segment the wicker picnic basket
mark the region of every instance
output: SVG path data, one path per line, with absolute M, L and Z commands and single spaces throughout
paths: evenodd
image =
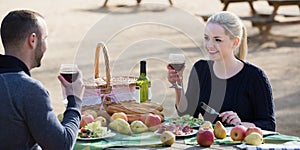
M 162 105 L 154 102 L 136 103 L 134 99 L 134 95 L 137 77 L 131 76 L 111 76 L 109 64 L 108 50 L 104 43 L 101 42 L 97 44 L 95 56 L 94 69 L 94 78 L 90 79 L 84 81 L 86 89 L 85 90 L 85 95 L 83 99 L 83 103 L 82 112 L 88 110 L 92 110 L 96 112 L 98 116 L 102 116 L 108 119 L 114 113 L 119 112 L 123 112 L 127 114 L 128 120 L 130 122 L 142 118 L 150 113 L 158 115 L 164 121 L 163 109 Z M 100 77 L 99 65 L 100 63 L 100 55 L 101 49 L 104 56 L 105 68 L 105 77 Z M 91 99 L 93 103 L 85 104 L 86 100 L 88 100 Z M 94 93 L 93 97 L 88 93 Z
M 101 42 L 97 44 L 95 55 L 94 68 L 94 78 L 90 79 L 84 80 L 85 90 L 85 94 L 84 94 L 82 111 L 89 110 L 94 110 L 97 112 L 102 109 L 102 110 L 105 109 L 107 103 L 111 103 L 111 101 L 132 100 L 133 98 L 133 90 L 135 86 L 135 82 L 137 78 L 132 76 L 111 76 L 110 69 L 108 50 L 104 42 Z M 105 68 L 105 76 L 103 77 L 100 76 L 100 72 L 99 68 L 100 64 L 100 55 L 101 51 L 103 53 Z M 117 99 L 115 95 L 116 95 L 121 91 L 128 91 L 128 95 L 130 95 L 125 98 L 124 97 Z M 85 99 L 92 99 L 92 103 L 85 104 Z M 98 99 L 96 102 L 93 100 Z

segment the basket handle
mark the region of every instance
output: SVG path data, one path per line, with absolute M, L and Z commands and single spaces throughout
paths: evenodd
M 101 48 L 102 48 L 104 56 L 105 68 L 106 68 L 105 73 L 106 71 L 106 78 L 107 86 L 110 86 L 111 82 L 110 83 L 111 79 L 109 63 L 109 59 L 107 51 L 107 48 L 104 42 L 101 42 L 97 44 L 95 56 L 94 69 L 94 75 L 95 79 L 100 78 L 100 72 L 99 68 L 100 62 L 100 52 Z

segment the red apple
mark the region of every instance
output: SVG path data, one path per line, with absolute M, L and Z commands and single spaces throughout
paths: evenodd
M 259 133 L 262 137 L 263 136 L 263 132 L 262 132 L 261 128 L 257 127 L 248 127 L 246 131 L 246 135 L 244 136 L 246 136 L 253 132 Z
M 80 124 L 80 128 L 84 127 L 88 124 L 92 122 L 94 122 L 94 117 L 91 115 L 82 115 Z
M 148 115 L 152 113 L 147 113 L 149 114 L 142 114 L 140 115 L 138 120 L 139 120 L 145 123 L 145 121 Z
M 246 132 L 247 128 L 246 127 L 241 125 L 236 125 L 238 126 L 233 127 L 230 133 L 230 136 L 233 141 L 240 141 L 244 140 L 245 136 L 246 136 Z
M 111 117 L 110 120 L 112 121 L 117 119 L 118 118 L 124 119 L 127 123 L 128 122 L 128 118 L 126 114 L 123 112 L 116 112 L 118 113 L 114 113 Z
M 200 128 L 198 132 L 196 137 L 197 143 L 201 146 L 206 147 L 210 147 L 214 142 L 214 134 L 212 130 L 208 128 Z
M 149 129 L 150 131 L 154 131 L 158 129 L 161 123 L 161 119 L 159 115 L 152 114 L 148 114 L 150 115 L 146 116 L 145 123 Z

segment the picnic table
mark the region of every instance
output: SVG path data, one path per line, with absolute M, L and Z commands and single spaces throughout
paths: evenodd
M 267 40 L 271 30 L 272 26 L 277 25 L 286 25 L 299 24 L 300 22 L 300 13 L 296 15 L 294 15 L 278 13 L 278 11 L 280 7 L 289 6 L 298 6 L 300 11 L 300 0 L 260 0 L 261 1 L 265 1 L 267 2 L 269 6 L 273 7 L 272 13 L 268 14 L 264 13 L 260 13 L 254 8 L 253 3 L 258 0 L 219 0 L 224 4 L 223 11 L 225 11 L 228 9 L 228 5 L 232 3 L 236 3 L 245 2 L 249 3 L 249 6 L 251 10 L 251 15 L 246 17 L 241 17 L 241 19 L 246 20 L 248 20 L 252 22 L 252 26 L 257 27 L 258 27 L 260 33 L 263 37 L 262 38 L 262 42 L 268 41 Z M 197 15 L 202 17 L 204 21 L 208 21 L 207 20 L 210 15 L 201 15 Z
M 253 2 L 258 0 L 220 0 L 220 2 L 224 5 L 222 11 L 227 11 L 229 4 L 234 3 L 243 3 L 247 2 L 248 3 L 251 10 L 251 14 L 254 15 L 256 14 L 256 11 L 253 5 Z M 198 16 L 202 17 L 204 21 L 208 21 L 206 20 L 212 15 L 210 14 L 195 14 Z
M 248 3 L 251 10 L 252 15 L 253 14 L 256 14 L 256 10 L 254 9 L 253 2 L 258 0 L 219 0 L 224 4 L 223 11 L 226 11 L 230 3 L 234 3 L 247 2 Z
M 164 145 L 160 140 L 160 136 L 152 132 L 147 132 L 139 134 L 127 135 L 116 133 L 115 137 L 104 139 L 95 140 L 89 141 L 82 141 L 78 140 L 75 145 L 74 150 L 89 150 L 108 149 L 113 150 L 124 149 L 128 150 L 129 149 L 135 150 L 140 149 L 164 149 L 169 150 L 180 149 L 207 149 L 206 147 L 202 147 L 197 144 L 196 138 L 196 134 L 190 136 L 182 137 L 176 137 L 176 141 L 173 145 L 169 147 Z M 264 139 L 265 143 L 259 146 L 262 149 L 276 149 L 274 148 L 289 149 L 300 148 L 300 138 L 295 136 L 284 135 L 277 132 L 264 131 Z M 247 145 L 240 141 L 232 141 L 228 133 L 231 128 L 226 128 L 228 131 L 227 137 L 223 139 L 215 139 L 214 144 L 209 149 L 218 149 L 231 150 L 239 148 L 255 148 L 255 146 Z
M 277 25 L 286 25 L 299 24 L 300 22 L 300 13 L 297 15 L 282 14 L 278 13 L 279 7 L 288 6 L 298 6 L 300 11 L 300 0 L 268 0 L 268 4 L 273 7 L 273 9 L 272 13 L 268 15 L 264 14 L 261 14 L 257 13 L 253 15 L 253 17 L 248 18 L 252 23 L 252 25 L 258 27 L 261 34 L 263 34 L 263 41 L 265 41 L 267 40 L 271 30 L 272 26 Z
M 176 140 L 174 144 L 169 147 L 165 145 L 161 142 L 160 138 L 161 134 L 157 131 L 149 131 L 141 133 L 131 133 L 130 135 L 122 134 L 114 130 L 109 128 L 110 132 L 109 132 L 104 136 L 100 137 L 84 138 L 78 137 L 73 149 L 76 150 L 89 150 L 110 149 L 114 150 L 123 149 L 132 149 L 136 150 L 145 149 L 164 149 L 169 150 L 180 149 L 205 149 L 208 147 L 202 147 L 197 144 L 196 137 L 201 125 L 200 123 L 195 125 L 191 125 L 192 130 L 186 134 L 182 133 L 176 136 Z M 295 136 L 284 135 L 277 132 L 272 131 L 262 130 L 264 137 L 265 143 L 260 145 L 270 148 L 274 148 L 276 146 L 285 146 L 284 148 L 288 148 L 287 147 L 281 143 L 292 142 L 290 145 L 299 149 L 300 145 L 300 138 Z M 210 149 L 221 149 L 230 150 L 237 149 L 237 146 L 248 146 L 250 145 L 245 145 L 243 141 L 232 141 L 230 134 L 233 126 L 225 126 L 226 132 L 226 137 L 223 139 L 214 139 L 213 145 L 211 145 Z M 97 111 L 97 115 L 110 119 L 109 112 L 106 110 Z M 123 102 L 123 105 L 129 106 L 130 108 L 134 108 L 134 103 L 129 102 Z M 165 116 L 163 123 L 168 123 L 169 117 Z M 123 107 L 122 110 L 128 109 L 128 107 Z M 173 123 L 177 121 L 171 119 Z M 269 144 L 275 144 L 276 145 L 266 145 Z M 138 106 L 142 108 L 142 105 Z M 157 107 L 153 104 L 152 106 Z M 147 106 L 149 106 L 149 102 Z M 178 123 L 181 121 L 176 122 Z

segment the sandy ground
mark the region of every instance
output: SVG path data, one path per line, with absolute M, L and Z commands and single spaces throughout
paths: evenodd
M 44 57 L 42 67 L 32 70 L 32 76 L 42 82 L 49 91 L 52 99 L 53 108 L 56 113 L 64 112 L 60 85 L 57 79 L 59 64 L 76 62 L 84 70 L 85 78 L 92 76 L 93 56 L 96 43 L 104 40 L 109 48 L 112 75 L 118 75 L 122 74 L 138 75 L 138 62 L 142 59 L 147 59 L 148 65 L 148 75 L 152 80 L 153 100 L 164 104 L 166 116 L 175 116 L 174 101 L 173 91 L 168 88 L 169 84 L 166 80 L 166 62 L 167 54 L 171 52 L 183 52 L 188 59 L 186 77 L 193 62 L 204 57 L 201 48 L 202 31 L 204 26 L 201 18 L 195 16 L 196 13 L 209 14 L 221 10 L 222 4 L 217 0 L 208 2 L 203 0 L 173 0 L 175 7 L 168 7 L 168 0 L 144 0 L 140 6 L 136 6 L 134 1 L 110 0 L 107 8 L 101 8 L 103 1 L 89 0 L 47 0 L 43 1 L 33 0 L 28 1 L 16 0 L 0 0 L 0 15 L 1 20 L 10 10 L 22 8 L 36 10 L 45 16 L 49 30 L 49 47 Z M 269 77 L 273 90 L 277 127 L 277 131 L 284 134 L 300 136 L 300 74 L 299 50 L 300 42 L 299 25 L 281 26 L 274 27 L 267 43 L 259 44 L 261 38 L 257 28 L 253 28 L 249 22 L 245 21 L 249 35 L 249 52 L 247 61 L 255 64 L 263 69 Z M 249 8 L 247 4 L 231 4 L 228 9 L 242 16 L 249 14 Z M 259 11 L 269 11 L 273 10 L 263 0 L 254 4 Z M 281 12 L 287 12 L 293 14 L 299 14 L 299 9 L 295 7 L 286 7 L 279 10 Z M 1 44 L 0 53 L 3 53 L 3 48 Z

